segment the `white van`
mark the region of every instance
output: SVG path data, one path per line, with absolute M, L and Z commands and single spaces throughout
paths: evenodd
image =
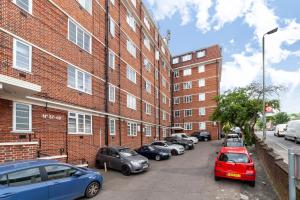
M 274 133 L 274 136 L 279 136 L 277 137 L 284 136 L 287 130 L 287 124 L 280 124 L 276 125 Z
M 295 141 L 295 143 L 296 143 L 300 142 L 300 120 L 294 120 L 289 122 L 288 121 L 287 130 L 287 131 L 285 135 L 285 139 L 287 140 L 287 139 Z

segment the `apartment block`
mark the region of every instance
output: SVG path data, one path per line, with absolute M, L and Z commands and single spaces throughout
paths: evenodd
M 218 47 L 208 48 L 206 57 L 175 64 L 165 41 L 141 0 L 22 0 L 1 0 L 0 9 L 0 162 L 5 162 L 24 159 L 58 159 L 64 162 L 93 166 L 98 148 L 105 146 L 124 146 L 135 148 L 170 135 L 171 126 L 186 121 L 193 122 L 197 120 L 208 121 L 208 115 L 216 105 L 211 101 L 206 101 L 218 93 L 221 58 Z M 174 110 L 185 110 L 185 104 L 174 104 L 173 94 L 177 97 L 185 95 L 186 91 L 173 91 L 173 83 L 187 82 L 203 75 L 198 73 L 188 76 L 182 76 L 187 65 L 193 65 L 198 63 L 205 64 L 206 86 L 194 92 L 206 92 L 205 104 L 199 103 L 194 105 L 206 107 L 206 115 L 193 119 L 194 115 L 186 117 L 181 113 L 182 120 L 173 117 Z M 206 126 L 209 130 L 216 131 L 216 125 L 207 122 Z M 180 73 L 179 77 L 173 78 L 176 71 Z
M 190 134 L 196 131 L 203 130 L 209 131 L 212 135 L 212 139 L 218 139 L 219 135 L 220 126 L 218 122 L 211 121 L 210 117 L 217 105 L 214 97 L 220 94 L 221 67 L 222 63 L 221 50 L 219 46 L 215 45 L 210 47 L 189 52 L 176 56 L 172 57 L 173 79 L 173 110 L 174 126 L 183 128 L 185 133 Z

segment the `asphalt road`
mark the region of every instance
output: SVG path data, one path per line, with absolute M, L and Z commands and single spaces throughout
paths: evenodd
M 116 171 L 110 171 L 106 172 L 101 171 L 104 176 L 104 183 L 102 191 L 93 200 L 100 200 L 203 200 L 217 199 L 228 200 L 272 200 L 277 198 L 267 178 L 265 173 L 254 155 L 256 161 L 257 177 L 256 186 L 253 188 L 246 183 L 237 181 L 225 180 L 215 181 L 213 172 L 216 153 L 221 147 L 221 141 L 215 141 L 211 142 L 204 142 L 197 144 L 195 150 L 187 151 L 184 155 L 172 157 L 170 160 L 162 161 L 150 161 L 151 168 L 147 172 L 127 177 Z
M 274 152 L 281 156 L 284 160 L 284 162 L 288 163 L 288 149 L 291 148 L 300 149 L 300 144 L 295 144 L 295 142 L 287 140 L 284 139 L 284 137 L 280 137 L 274 136 L 274 131 L 267 131 L 266 138 L 266 142 L 268 145 L 270 147 L 274 149 Z M 261 138 L 262 138 L 262 132 L 257 132 L 256 135 Z

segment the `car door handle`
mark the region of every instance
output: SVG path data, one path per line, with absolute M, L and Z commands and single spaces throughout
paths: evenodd
M 7 193 L 0 195 L 0 198 L 3 198 L 12 196 L 14 193 Z

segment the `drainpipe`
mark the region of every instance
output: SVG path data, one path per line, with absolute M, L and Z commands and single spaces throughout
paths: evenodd
M 118 17 L 119 33 L 118 32 L 119 40 L 119 44 L 118 42 L 119 48 L 119 54 L 118 52 L 119 57 L 118 70 L 119 68 L 118 78 L 119 94 L 119 104 L 118 102 L 119 115 L 121 116 L 121 84 L 121 61 L 122 63 L 121 56 L 121 15 L 120 13 L 121 1 L 119 1 L 119 6 Z M 121 127 L 122 123 L 121 124 L 121 119 L 120 117 L 118 121 L 119 123 L 119 146 L 122 146 L 122 131 Z
M 141 82 L 140 86 L 141 98 L 141 113 L 140 111 L 141 117 L 141 147 L 143 144 L 144 131 L 143 126 L 143 56 L 142 52 L 143 36 L 143 27 L 141 24 L 140 31 L 140 66 Z M 140 16 L 139 16 L 141 20 L 142 12 L 142 4 L 140 4 Z
M 158 101 L 159 115 L 158 115 L 159 131 L 159 140 L 161 140 L 161 110 L 160 112 L 161 106 L 161 86 L 160 88 L 161 84 L 161 80 L 160 76 L 161 78 L 160 71 L 161 73 L 160 68 L 160 56 L 162 55 L 159 55 L 159 60 L 157 61 L 158 65 L 158 87 L 159 93 L 158 98 L 159 96 Z M 159 51 L 160 43 L 160 39 L 161 39 L 159 35 L 158 38 L 158 53 Z

